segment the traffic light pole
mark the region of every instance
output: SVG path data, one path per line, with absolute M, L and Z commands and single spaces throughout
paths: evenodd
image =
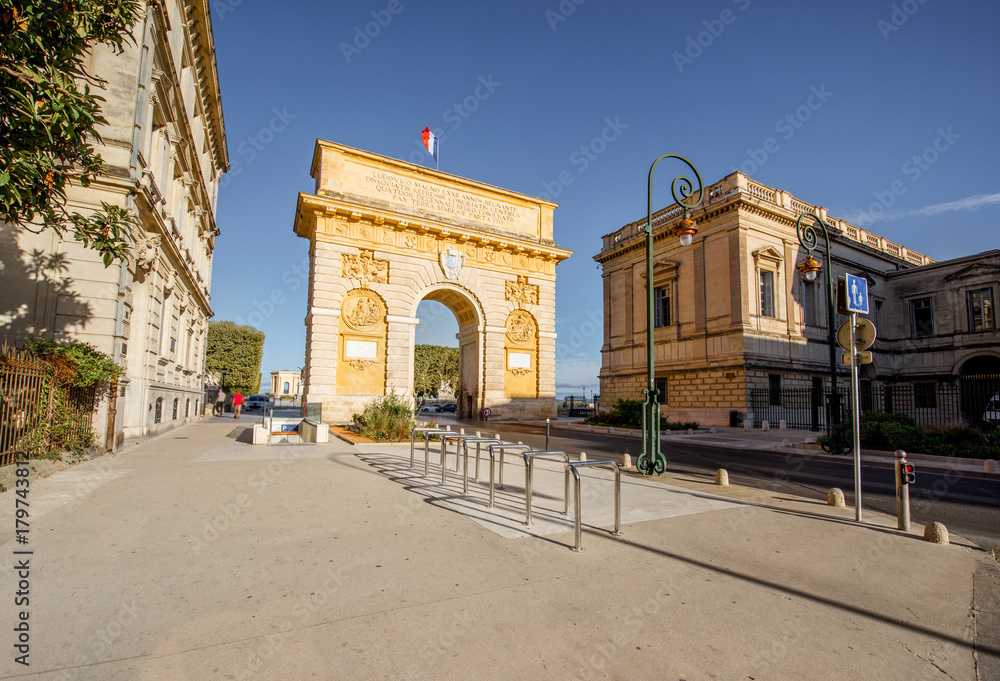
M 906 454 L 904 450 L 895 450 L 895 467 L 897 510 L 897 525 L 898 529 L 906 532 L 910 531 L 909 485 L 914 477 L 912 465 L 906 461 Z

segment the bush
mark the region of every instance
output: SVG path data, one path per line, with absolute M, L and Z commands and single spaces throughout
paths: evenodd
M 591 425 L 620 427 L 621 428 L 642 428 L 644 401 L 638 400 L 618 399 L 611 412 L 597 414 L 587 418 L 584 422 Z M 669 422 L 668 417 L 661 419 L 661 430 L 679 430 L 696 429 L 700 427 L 699 422 Z
M 985 433 L 966 426 L 918 428 L 913 419 L 901 414 L 888 414 L 867 412 L 863 416 L 860 428 L 862 448 L 890 451 L 901 449 L 909 453 L 918 453 L 942 456 L 980 458 L 995 458 L 1000 456 L 1000 429 Z M 850 425 L 849 421 L 845 426 L 849 433 Z M 825 442 L 825 435 L 819 439 Z
M 378 441 L 405 441 L 409 439 L 411 428 L 415 427 L 414 411 L 403 398 L 394 393 L 384 397 L 376 399 L 367 405 L 361 414 L 352 414 L 352 424 L 349 429 L 364 437 Z

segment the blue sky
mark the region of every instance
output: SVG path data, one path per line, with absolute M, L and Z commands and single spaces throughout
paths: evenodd
M 554 239 L 575 254 L 557 268 L 557 395 L 598 388 L 602 281 L 594 260 L 603 235 L 645 215 L 648 167 L 659 154 L 678 153 L 692 159 L 708 185 L 736 170 L 939 260 L 1000 247 L 1000 130 L 1000 43 L 993 34 L 1000 23 L 1000 3 L 923 0 L 816 3 L 725 0 L 691 3 L 588 0 L 482 3 L 393 0 L 268 3 L 250 0 L 213 0 L 211 5 L 231 167 L 220 194 L 212 298 L 216 318 L 247 322 L 265 332 L 264 383 L 272 370 L 298 368 L 304 361 L 308 243 L 291 232 L 297 193 L 313 189 L 309 171 L 315 141 L 319 137 L 399 159 L 433 165 L 418 141 L 425 125 L 442 136 L 440 170 L 557 202 Z M 456 322 L 449 311 L 423 304 L 417 341 L 455 345 Z M 682 169 L 660 164 L 653 209 L 670 204 L 670 182 Z M 607 128 L 612 141 L 593 145 Z

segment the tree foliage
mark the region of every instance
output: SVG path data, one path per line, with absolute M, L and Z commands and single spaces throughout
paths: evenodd
M 414 391 L 417 396 L 428 397 L 436 397 L 442 381 L 448 381 L 453 389 L 457 389 L 459 380 L 459 348 L 417 344 L 415 348 L 414 367 Z
M 104 162 L 92 144 L 101 141 L 99 127 L 107 124 L 100 107 L 105 100 L 90 90 L 107 84 L 84 69 L 84 58 L 90 48 L 103 44 L 120 53 L 140 15 L 140 4 L 134 0 L 0 0 L 0 193 L 0 220 L 37 233 L 50 228 L 63 235 L 69 232 L 84 245 L 101 253 L 106 266 L 127 256 L 130 230 L 138 224 L 137 218 L 122 208 L 104 202 L 100 211 L 87 215 L 67 211 L 66 186 L 72 182 L 87 187 L 104 169 Z
M 211 373 L 220 373 L 226 369 L 223 387 L 227 392 L 238 391 L 245 394 L 258 393 L 261 380 L 261 365 L 265 333 L 249 326 L 241 326 L 231 321 L 209 322 L 207 337 L 206 360 L 206 372 Z

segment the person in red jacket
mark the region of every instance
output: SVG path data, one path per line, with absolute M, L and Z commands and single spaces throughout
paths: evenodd
M 241 410 L 243 405 L 243 395 L 237 391 L 232 395 L 233 401 L 234 413 L 234 418 L 238 420 L 240 417 Z

